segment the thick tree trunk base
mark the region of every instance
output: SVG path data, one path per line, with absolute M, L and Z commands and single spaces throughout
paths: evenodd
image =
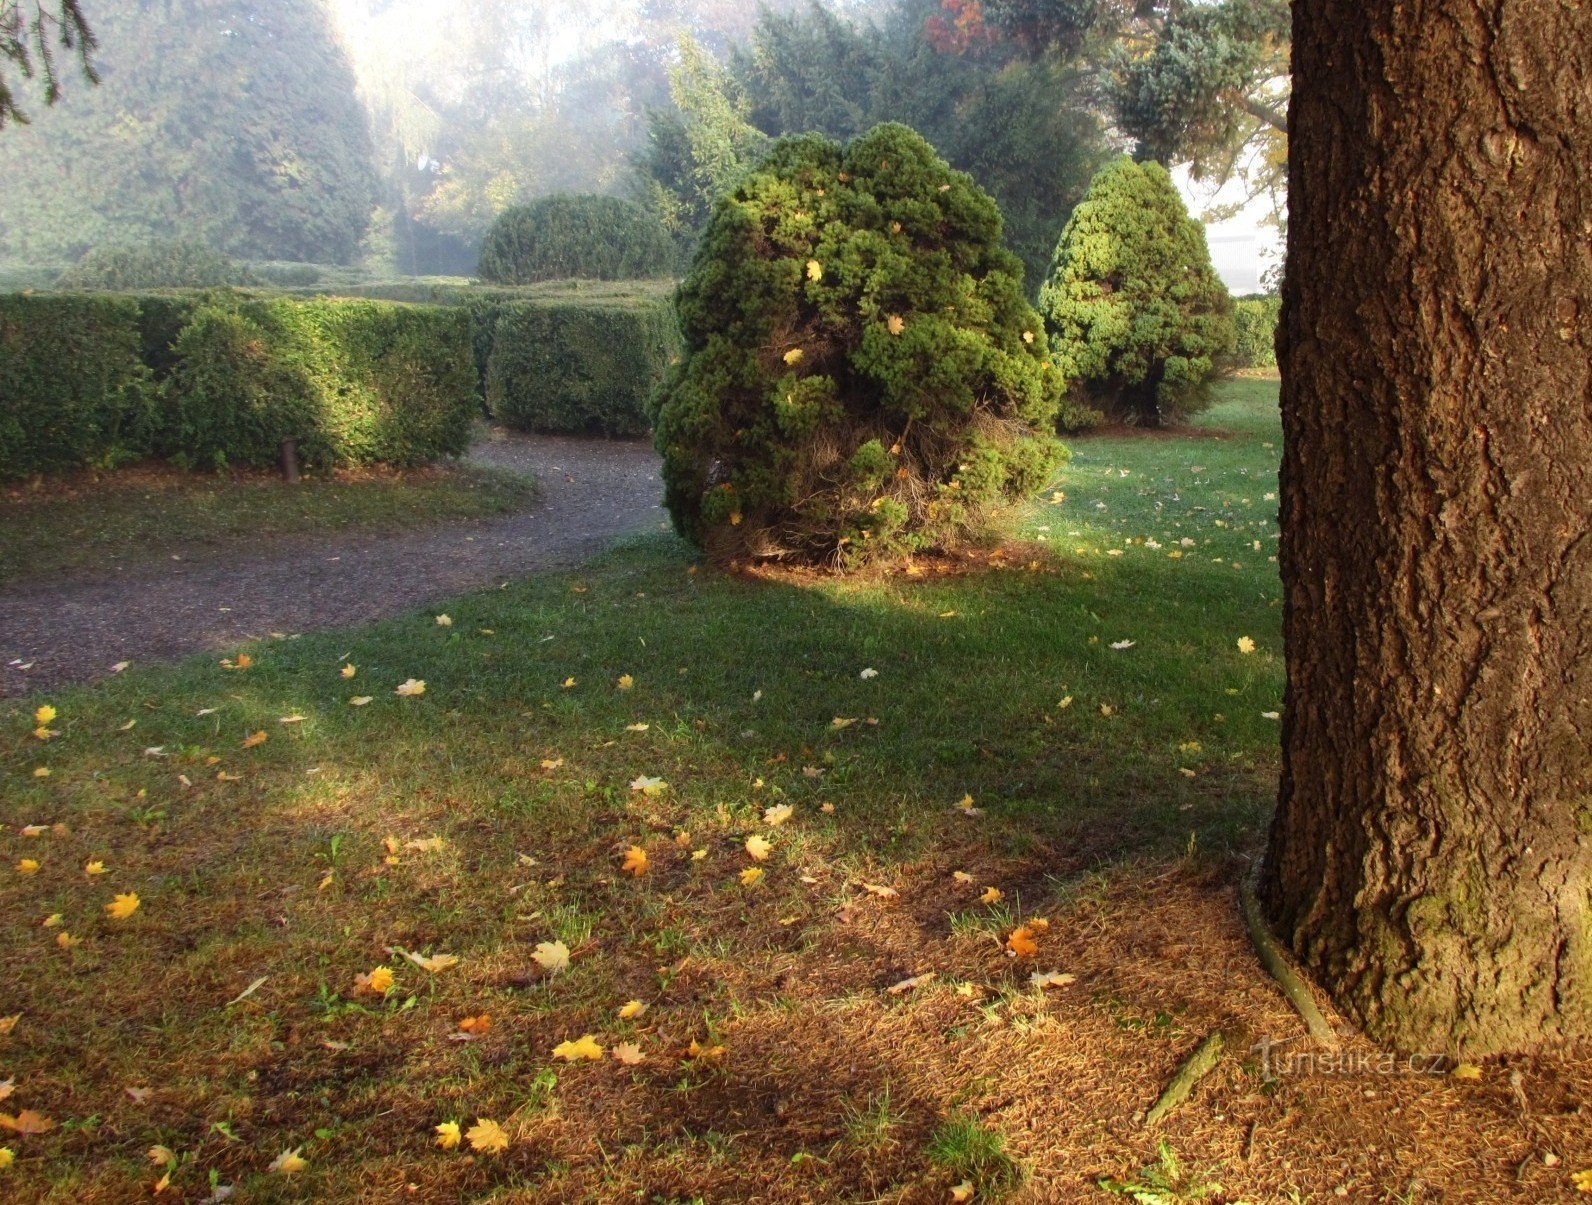
M 1282 510 L 1288 688 L 1282 790 L 1259 895 L 1281 939 L 1374 1040 L 1405 1050 L 1478 1056 L 1592 1038 L 1592 435 L 1592 7 L 1565 0 L 1295 0 L 1289 256 L 1280 339 L 1285 440 Z

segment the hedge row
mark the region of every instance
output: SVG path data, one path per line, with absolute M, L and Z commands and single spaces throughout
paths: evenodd
M 468 316 L 456 309 L 399 305 L 365 300 L 257 297 L 233 293 L 159 295 L 0 294 L 0 479 L 82 467 L 105 467 L 151 455 L 192 466 L 269 465 L 277 459 L 281 439 L 297 438 L 306 465 L 373 463 L 414 464 L 464 452 L 477 405 Z
M 1280 298 L 1275 294 L 1244 297 L 1236 301 L 1234 314 L 1236 329 L 1235 363 L 1238 368 L 1276 368 L 1275 336 L 1280 313 Z
M 680 349 L 669 281 L 607 282 L 572 280 L 509 288 L 462 285 L 445 281 L 411 280 L 368 284 L 337 291 L 342 295 L 460 307 L 468 313 L 478 381 L 491 417 L 512 428 L 534 432 L 617 435 L 640 434 L 651 427 L 644 403 Z

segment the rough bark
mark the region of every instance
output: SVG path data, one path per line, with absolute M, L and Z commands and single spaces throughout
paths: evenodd
M 1404 1049 L 1477 1054 L 1534 1049 L 1592 1036 L 1592 539 L 1592 2 L 1572 0 L 1294 0 L 1288 265 L 1280 339 L 1285 437 L 1282 507 L 1288 685 L 1282 789 L 1260 892 L 1283 941 L 1375 1040 Z

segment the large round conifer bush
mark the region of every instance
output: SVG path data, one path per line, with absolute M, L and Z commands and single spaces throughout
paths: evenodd
M 1157 163 L 1138 163 L 1124 156 L 1099 172 L 1060 236 L 1050 277 L 1040 292 L 1039 307 L 1049 324 L 1056 362 L 1073 386 L 1075 400 L 1120 421 L 1153 425 L 1180 421 L 1210 405 L 1210 386 L 1230 360 L 1236 336 L 1230 294 L 1212 266 L 1202 224 L 1190 217 L 1167 171 Z
M 668 505 L 678 531 L 720 561 L 759 557 L 842 567 L 964 540 L 994 508 L 1043 488 L 1065 451 L 1051 433 L 1062 392 L 1037 315 L 1024 299 L 1021 262 L 1002 246 L 998 206 L 967 175 L 952 170 L 922 137 L 900 124 L 886 124 L 843 146 L 815 135 L 783 138 L 735 191 L 719 202 L 677 298 L 685 351 L 653 399 Z

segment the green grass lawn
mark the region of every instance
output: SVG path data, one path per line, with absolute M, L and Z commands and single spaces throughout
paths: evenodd
M 1276 384 L 1243 382 L 1190 433 L 1082 439 L 1052 501 L 1026 510 L 1001 554 L 860 582 L 821 577 L 720 577 L 663 535 L 638 539 L 576 573 L 547 575 L 369 628 L 249 646 L 244 669 L 203 657 L 1 710 L 0 1016 L 21 1014 L 0 1044 L 0 1073 L 16 1085 L 2 1109 L 34 1109 L 54 1125 L 10 1138 L 7 1199 L 133 1200 L 167 1172 L 185 1200 L 230 1183 L 248 1200 L 934 1200 L 965 1179 L 984 1194 L 1082 1200 L 1156 1158 L 1156 1140 L 1128 1124 L 1209 1028 L 1291 1033 L 1292 1015 L 1250 959 L 1230 901 L 1235 852 L 1257 849 L 1275 787 L 1281 678 L 1275 552 Z M 1359 1086 L 1270 1090 L 1235 1060 L 1164 1131 L 1191 1164 L 1258 1201 L 1331 1190 L 1349 1150 L 1381 1139 L 1385 1118 L 1360 1127 Z M 1462 1084 L 1386 1086 L 1409 1125 L 1433 1109 L 1455 1126 Z M 1247 1157 L 1258 1125 L 1270 1135 L 1321 1118 L 1282 1168 Z M 444 1149 L 435 1126 L 500 1126 L 506 1150 Z M 1493 1147 L 1469 1140 L 1430 1157 L 1461 1184 Z M 568 1062 L 553 1051 L 590 1034 L 602 1057 Z M 562 943 L 570 966 L 550 973 L 536 959 L 539 943 Z M 1023 923 L 1039 952 L 1013 958 L 1005 943 Z M 1409 1160 L 1377 1172 L 1377 1184 L 1400 1188 Z M 284 1151 L 307 1161 L 296 1174 L 268 1170 Z M 122 920 L 105 908 L 129 892 L 139 906 Z M 1066 985 L 1030 986 L 1031 973 L 1076 975 Z M 381 967 L 393 975 L 385 992 L 359 985 Z M 32 732 L 46 703 L 52 739 Z
M 504 513 L 525 506 L 534 494 L 534 482 L 522 475 L 476 465 L 405 470 L 370 469 L 311 473 L 291 487 L 271 473 L 207 474 L 142 467 L 96 476 L 85 474 L 38 489 L 19 485 L 0 492 L 0 585 L 88 573 L 95 575 L 173 557 L 188 559 L 255 551 L 262 542 L 288 536 L 357 530 L 379 532 Z

